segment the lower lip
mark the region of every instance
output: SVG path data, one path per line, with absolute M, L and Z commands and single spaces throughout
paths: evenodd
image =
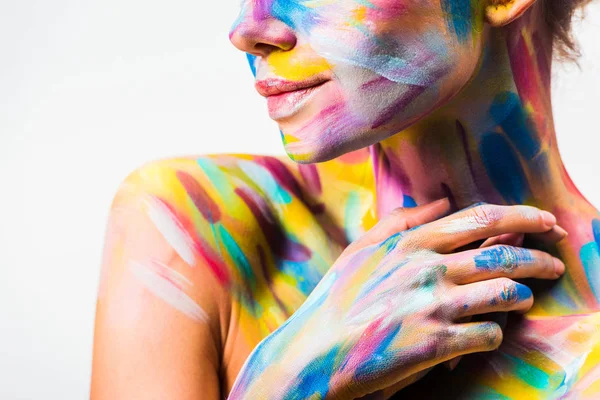
M 312 87 L 270 96 L 267 99 L 268 108 L 270 117 L 274 120 L 280 120 L 291 117 L 299 111 L 306 102 L 308 102 L 323 85 L 325 82 Z

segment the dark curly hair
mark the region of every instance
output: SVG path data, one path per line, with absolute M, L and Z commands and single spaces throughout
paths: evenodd
M 556 56 L 561 59 L 568 59 L 572 60 L 576 58 L 580 55 L 579 49 L 575 40 L 572 35 L 571 26 L 575 12 L 593 0 L 544 0 L 544 16 L 553 37 L 555 52 Z

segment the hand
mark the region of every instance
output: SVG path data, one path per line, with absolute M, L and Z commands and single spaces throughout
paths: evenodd
M 416 209 L 396 210 L 346 249 L 305 302 L 289 320 L 259 345 L 248 359 L 236 381 L 230 398 L 307 398 L 316 395 L 320 398 L 357 398 L 395 385 L 438 364 L 465 354 L 497 349 L 502 340 L 502 331 L 496 322 L 456 323 L 462 319 L 491 312 L 526 311 L 533 305 L 532 290 L 512 279 L 521 278 L 557 279 L 565 270 L 561 261 L 544 252 L 503 245 L 456 252 L 460 248 L 474 242 L 509 234 L 549 232 L 555 230 L 556 220 L 552 214 L 529 206 L 507 206 L 481 205 L 435 220 L 450 209 L 447 201 L 439 201 Z

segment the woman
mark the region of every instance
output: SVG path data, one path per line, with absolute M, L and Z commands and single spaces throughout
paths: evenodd
M 579 193 L 564 170 L 556 144 L 550 100 L 550 68 L 553 52 L 570 48 L 569 23 L 575 8 L 586 1 L 528 0 L 246 0 L 230 34 L 233 44 L 248 55 L 258 92 L 267 98 L 270 116 L 277 121 L 290 159 L 244 155 L 190 157 L 156 161 L 143 166 L 126 178 L 115 198 L 108 226 L 97 312 L 92 383 L 92 398 L 216 399 L 221 397 L 266 399 L 430 397 L 473 398 L 597 398 L 600 394 L 600 321 L 600 218 L 597 210 Z

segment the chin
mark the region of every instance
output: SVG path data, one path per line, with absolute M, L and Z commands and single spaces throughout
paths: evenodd
M 370 130 L 367 126 L 358 127 L 342 119 L 328 124 L 326 120 L 318 120 L 302 127 L 302 135 L 281 125 L 281 134 L 286 153 L 293 161 L 303 164 L 326 162 L 350 152 L 372 145 L 399 131 L 387 132 Z
M 305 164 L 324 162 L 333 159 L 342 155 L 346 152 L 344 148 L 344 142 L 331 144 L 322 141 L 318 138 L 309 142 L 302 140 L 296 140 L 292 141 L 286 140 L 286 135 L 282 130 L 282 135 L 285 150 L 290 159 L 298 163 Z
M 285 122 L 279 122 L 281 136 L 286 153 L 293 161 L 303 164 L 325 162 L 359 149 L 373 145 L 405 130 L 427 116 L 432 111 L 424 111 L 416 115 L 412 114 L 408 116 L 400 115 L 382 126 L 374 127 L 374 122 L 382 119 L 385 114 L 378 114 L 366 121 L 357 119 L 354 114 L 345 112 L 345 106 L 329 107 L 321 111 L 320 118 L 313 118 L 308 120 L 298 119 Z

